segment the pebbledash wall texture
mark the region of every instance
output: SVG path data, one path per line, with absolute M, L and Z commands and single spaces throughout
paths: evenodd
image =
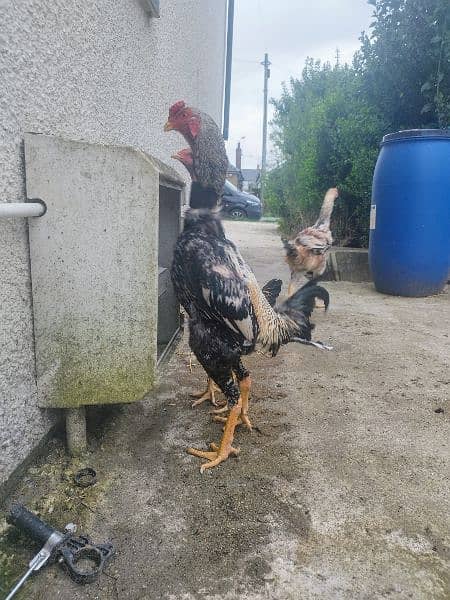
M 23 140 L 25 132 L 36 132 L 96 143 L 136 146 L 177 169 L 186 178 L 181 166 L 169 156 L 183 146 L 183 140 L 174 133 L 164 134 L 162 130 L 171 103 L 181 98 L 212 114 L 217 121 L 221 122 L 224 73 L 227 1 L 223 0 L 161 0 L 161 19 L 149 18 L 145 0 L 31 0 L 26 2 L 2 0 L 0 4 L 0 115 L 0 202 L 20 202 L 26 199 Z M 26 219 L 0 219 L 0 484 L 4 483 L 13 471 L 48 432 L 58 415 L 37 407 L 29 246 Z

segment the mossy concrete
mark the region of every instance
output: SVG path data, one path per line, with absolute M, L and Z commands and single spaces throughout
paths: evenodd
M 132 401 L 141 399 L 154 385 L 156 378 L 155 366 L 157 357 L 151 356 L 133 356 L 117 354 L 117 349 L 112 349 L 107 353 L 100 355 L 104 364 L 99 363 L 86 366 L 85 359 L 82 353 L 65 352 L 58 348 L 57 352 L 61 358 L 58 362 L 58 368 L 53 375 L 50 381 L 41 382 L 41 393 L 40 400 L 43 405 L 62 408 L 71 408 L 88 405 L 128 403 Z
M 44 216 L 31 222 L 29 227 L 37 377 L 39 402 L 42 407 L 70 408 L 85 405 L 129 402 L 140 399 L 151 389 L 155 378 L 158 293 L 158 248 L 159 172 L 154 162 L 143 153 L 127 147 L 90 144 L 51 136 L 27 134 L 25 148 L 28 195 L 40 198 L 46 203 L 47 211 Z

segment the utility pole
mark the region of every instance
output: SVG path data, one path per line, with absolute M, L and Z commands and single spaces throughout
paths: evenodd
M 262 152 L 261 171 L 261 202 L 264 207 L 264 180 L 266 172 L 267 148 L 267 121 L 268 99 L 268 80 L 270 77 L 270 70 L 269 68 L 271 64 L 269 61 L 267 52 L 266 54 L 265 52 L 264 61 L 260 64 L 264 66 L 264 94 L 263 127 Z
M 228 0 L 227 30 L 226 39 L 226 66 L 225 81 L 224 100 L 223 123 L 223 138 L 228 141 L 229 133 L 230 101 L 231 89 L 232 61 L 233 39 L 234 9 L 234 0 Z

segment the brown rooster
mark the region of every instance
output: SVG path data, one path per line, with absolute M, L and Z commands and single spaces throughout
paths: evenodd
M 326 267 L 327 258 L 333 242 L 330 227 L 330 220 L 335 201 L 338 197 L 338 192 L 337 188 L 330 188 L 325 195 L 319 217 L 315 224 L 311 227 L 306 228 L 299 232 L 295 238 L 291 240 L 283 240 L 284 245 L 286 252 L 286 262 L 288 263 L 291 273 L 291 278 L 288 290 L 288 295 L 291 295 L 305 283 L 305 276 L 314 279 L 322 275 Z

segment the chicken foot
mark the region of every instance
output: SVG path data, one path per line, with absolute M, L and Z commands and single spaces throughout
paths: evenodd
M 218 401 L 216 398 L 216 392 L 220 392 L 220 389 L 211 378 L 208 378 L 207 388 L 204 392 L 194 393 L 190 394 L 190 396 L 197 399 L 192 403 L 191 407 L 194 408 L 202 403 L 207 400 L 210 401 L 213 406 L 217 407 L 222 406 L 223 403 Z
M 231 409 L 227 418 L 222 438 L 219 447 L 215 444 L 210 445 L 211 451 L 205 451 L 193 448 L 188 448 L 187 453 L 197 457 L 206 459 L 210 462 L 203 463 L 200 468 L 201 474 L 207 469 L 213 468 L 226 460 L 231 456 L 235 456 L 239 453 L 239 449 L 233 447 L 232 444 L 234 436 L 234 432 L 242 409 L 242 399 L 240 396 L 238 402 Z

